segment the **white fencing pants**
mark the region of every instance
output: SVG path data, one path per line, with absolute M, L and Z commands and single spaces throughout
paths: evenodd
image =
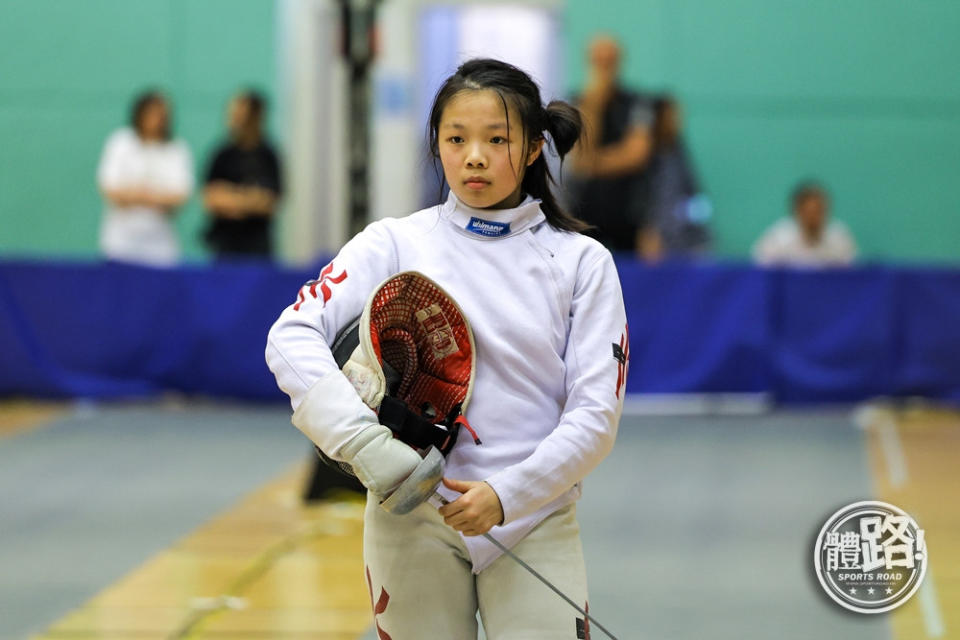
M 410 513 L 402 516 L 389 514 L 378 505 L 376 498 L 368 495 L 365 517 L 364 558 L 379 640 L 476 640 L 478 610 L 488 640 L 589 639 L 589 626 L 574 609 L 510 558 L 503 555 L 478 575 L 473 574 L 469 556 L 460 534 L 445 524 L 435 507 L 426 502 Z M 551 514 L 511 550 L 583 607 L 587 604 L 586 578 L 575 505 L 571 504 Z M 489 532 L 496 538 L 496 526 Z

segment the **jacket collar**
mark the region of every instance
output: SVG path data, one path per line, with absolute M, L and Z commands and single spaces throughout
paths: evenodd
M 478 239 L 489 240 L 507 237 L 517 234 L 545 220 L 545 216 L 540 208 L 540 200 L 529 195 L 516 207 L 508 209 L 479 209 L 471 207 L 459 200 L 451 190 L 446 201 L 441 207 L 441 216 L 447 219 L 465 234 Z

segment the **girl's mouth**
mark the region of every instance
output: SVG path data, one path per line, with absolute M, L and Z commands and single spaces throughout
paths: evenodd
M 465 181 L 465 185 L 469 188 L 474 190 L 478 190 L 482 189 L 490 184 L 487 180 L 477 177 L 471 177 Z

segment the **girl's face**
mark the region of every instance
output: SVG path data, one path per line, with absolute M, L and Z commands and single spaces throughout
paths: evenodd
M 491 89 L 463 91 L 452 97 L 443 109 L 438 127 L 438 149 L 446 181 L 459 200 L 474 208 L 510 208 L 518 205 L 521 200 L 521 184 L 524 170 L 539 157 L 543 142 L 539 140 L 525 153 L 524 134 L 519 115 L 513 107 L 509 107 L 509 131 L 503 104 L 498 94 Z

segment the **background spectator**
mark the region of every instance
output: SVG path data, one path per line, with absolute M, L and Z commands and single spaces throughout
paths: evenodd
M 709 244 L 709 232 L 705 223 L 710 214 L 710 206 L 705 197 L 699 195 L 698 181 L 682 138 L 682 121 L 679 105 L 671 96 L 663 96 L 654 102 L 653 151 L 647 171 L 648 199 L 647 225 L 642 231 L 638 249 L 642 258 L 656 260 L 666 255 L 687 255 L 706 252 Z
M 649 100 L 622 87 L 618 79 L 621 59 L 620 45 L 610 37 L 602 36 L 594 39 L 589 46 L 589 67 L 587 85 L 575 100 L 584 117 L 586 134 L 574 150 L 572 166 L 574 180 L 572 186 L 573 211 L 582 219 L 597 228 L 591 234 L 613 251 L 634 251 L 638 242 L 638 230 L 644 226 L 644 171 L 651 149 L 652 106 Z
M 100 247 L 105 257 L 114 260 L 164 266 L 176 263 L 180 254 L 180 247 L 172 221 L 175 210 L 187 200 L 194 186 L 192 157 L 186 143 L 171 139 L 171 118 L 168 100 L 159 92 L 151 90 L 140 95 L 134 100 L 129 127 L 121 128 L 110 135 L 103 149 L 97 174 L 98 185 L 106 203 L 100 234 Z
M 792 216 L 778 221 L 763 234 L 754 246 L 753 254 L 756 262 L 762 265 L 818 266 L 834 266 L 850 264 L 856 256 L 855 242 L 844 224 L 838 221 L 830 221 L 830 204 L 828 194 L 822 186 L 814 182 L 806 181 L 796 186 L 791 195 Z
M 230 101 L 227 115 L 228 139 L 214 154 L 207 173 L 204 200 L 211 221 L 204 235 L 209 247 L 220 258 L 233 256 L 268 257 L 272 255 L 271 226 L 282 190 L 280 165 L 274 149 L 262 132 L 266 106 L 265 98 L 257 92 L 248 90 L 240 93 Z

